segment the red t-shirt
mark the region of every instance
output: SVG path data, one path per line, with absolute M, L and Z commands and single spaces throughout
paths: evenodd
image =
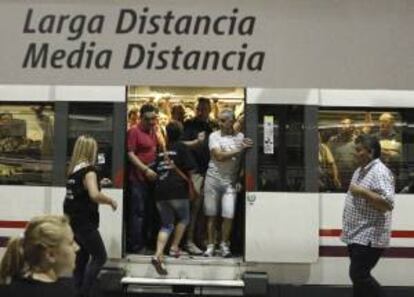
M 155 161 L 156 157 L 157 147 L 157 138 L 153 130 L 147 131 L 144 130 L 141 124 L 137 124 L 137 125 L 130 128 L 127 133 L 127 152 L 133 152 L 143 163 L 147 165 Z M 133 182 L 142 181 L 146 180 L 143 173 L 137 169 L 135 165 L 130 164 L 129 171 L 129 180 Z

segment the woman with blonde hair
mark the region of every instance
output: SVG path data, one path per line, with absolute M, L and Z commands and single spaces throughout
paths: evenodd
M 74 236 L 66 217 L 58 215 L 44 215 L 32 219 L 28 224 L 25 230 L 24 235 L 20 238 L 14 238 L 9 241 L 7 248 L 0 265 L 0 283 L 3 287 L 4 296 L 14 296 L 18 297 L 28 296 L 35 297 L 39 296 L 46 297 L 52 296 L 69 297 L 75 296 L 75 292 L 74 288 L 64 281 L 61 276 L 69 274 L 72 272 L 75 266 L 75 254 L 79 247 L 74 240 Z
M 70 219 L 70 223 L 75 235 L 75 238 L 80 247 L 76 259 L 76 265 L 74 273 L 75 285 L 79 291 L 80 296 L 88 296 L 99 272 L 106 261 L 107 257 L 105 246 L 98 230 L 99 226 L 99 219 L 98 204 L 106 204 L 111 206 L 115 212 L 117 205 L 116 201 L 101 192 L 96 168 L 94 167 L 97 154 L 97 143 L 95 139 L 89 136 L 83 135 L 78 137 L 75 143 L 68 171 L 68 178 L 66 186 L 66 196 L 64 202 L 64 212 Z

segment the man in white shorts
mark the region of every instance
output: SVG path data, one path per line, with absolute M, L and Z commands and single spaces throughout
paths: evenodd
M 204 205 L 204 210 L 207 217 L 207 226 L 208 244 L 203 256 L 210 257 L 215 254 L 215 241 L 216 219 L 220 209 L 222 218 L 220 252 L 223 257 L 231 257 L 231 252 L 229 247 L 229 243 L 234 215 L 236 199 L 237 195 L 235 187 L 240 169 L 240 165 L 242 153 L 253 145 L 252 139 L 244 138 L 244 134 L 234 131 L 233 126 L 235 119 L 233 111 L 229 110 L 224 110 L 220 112 L 218 119 L 220 130 L 212 133 L 209 138 L 210 160 L 206 176 L 204 188 L 204 194 L 205 198 Z

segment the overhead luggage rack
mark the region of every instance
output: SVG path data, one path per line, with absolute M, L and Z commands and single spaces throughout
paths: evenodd
M 181 278 L 154 278 L 132 277 L 127 276 L 122 278 L 121 283 L 124 289 L 128 293 L 140 293 L 163 294 L 173 294 L 204 295 L 215 295 L 242 296 L 244 288 L 244 280 L 205 280 Z

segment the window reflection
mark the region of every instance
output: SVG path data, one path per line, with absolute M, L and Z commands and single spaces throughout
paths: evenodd
M 259 165 L 258 172 L 257 185 L 259 191 L 305 191 L 305 185 L 304 141 L 304 106 L 294 105 L 259 105 L 258 116 L 259 121 L 257 130 L 258 164 Z M 268 139 L 269 132 L 265 131 L 265 117 L 272 117 L 273 121 L 273 132 L 271 133 L 272 139 Z M 264 147 L 270 142 L 274 146 L 270 153 Z
M 85 134 L 89 135 L 95 138 L 98 143 L 98 154 L 96 162 L 96 165 L 99 171 L 100 178 L 105 178 L 112 179 L 112 149 L 113 137 L 112 133 L 113 127 L 113 104 L 100 102 L 94 103 L 87 103 L 75 102 L 69 104 L 69 130 L 68 141 L 67 162 L 69 162 L 74 144 L 78 136 Z
M 405 116 L 412 113 L 408 111 L 403 112 L 399 111 L 381 110 L 347 110 L 321 110 L 319 114 L 320 151 L 319 162 L 320 171 L 319 182 L 320 191 L 325 192 L 339 191 L 342 192 L 347 191 L 353 173 L 358 165 L 354 156 L 355 146 L 354 141 L 358 135 L 365 134 L 370 134 L 375 136 L 380 140 L 381 148 L 381 160 L 394 172 L 396 183 L 396 190 L 399 191 L 407 184 L 407 166 L 410 162 L 404 162 L 403 146 L 409 147 L 413 140 L 407 138 L 405 145 L 403 142 L 403 134 L 408 132 Z
M 54 109 L 52 104 L 44 104 L 40 103 L 26 104 L 15 103 L 0 105 L 0 184 L 27 184 L 36 185 L 51 184 L 53 150 Z

